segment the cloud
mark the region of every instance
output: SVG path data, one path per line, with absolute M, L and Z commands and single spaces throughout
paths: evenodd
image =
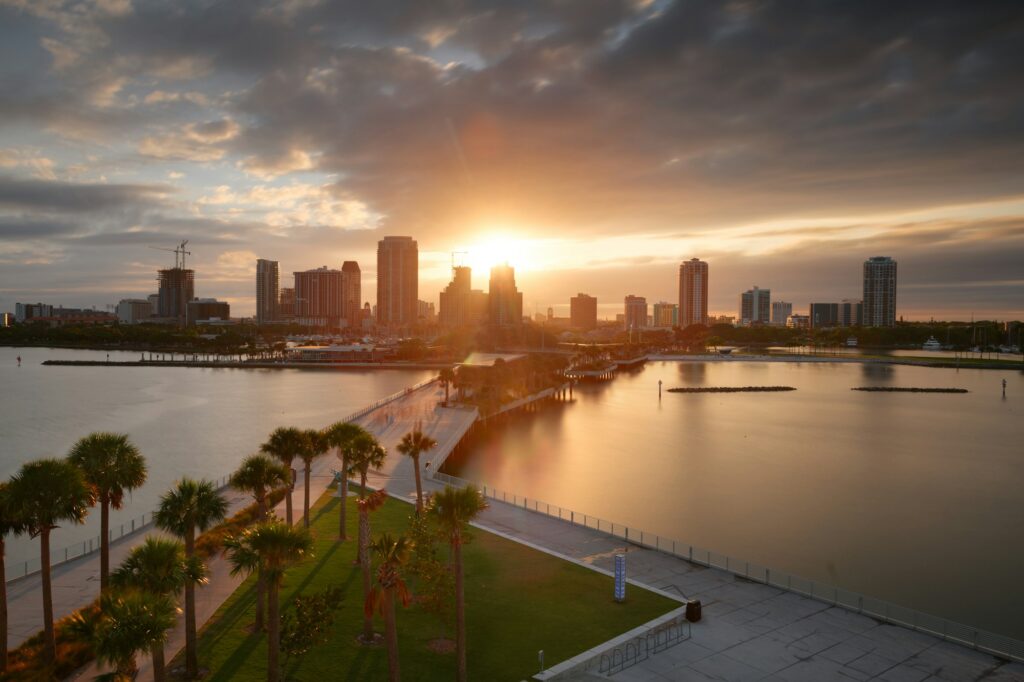
M 173 132 L 142 138 L 138 148 L 139 154 L 164 159 L 175 159 L 199 162 L 217 161 L 225 156 L 227 150 L 217 145 L 230 140 L 238 135 L 239 127 L 232 119 L 220 119 L 205 122 L 188 124 Z
M 62 212 L 95 212 L 127 207 L 154 206 L 162 202 L 172 190 L 165 185 L 73 183 L 54 181 L 31 180 L 0 176 L 0 207 L 27 210 L 38 210 Z

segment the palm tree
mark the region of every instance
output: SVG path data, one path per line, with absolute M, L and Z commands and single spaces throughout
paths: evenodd
M 96 679 L 104 679 L 128 682 L 134 679 L 137 672 L 136 657 L 140 652 L 162 650 L 167 637 L 167 631 L 174 626 L 178 610 L 171 596 L 136 590 L 103 594 L 100 603 L 100 613 L 95 623 L 77 626 L 89 630 L 96 658 L 101 662 L 115 667 L 113 673 Z M 154 662 L 154 680 L 162 680 L 162 668 L 159 676 Z
M 370 468 L 378 469 L 382 466 L 386 458 L 386 451 L 370 433 L 364 433 L 353 439 L 350 444 L 349 455 L 349 473 L 359 473 L 361 486 L 360 499 L 364 499 L 366 495 L 366 485 L 368 473 Z M 358 553 L 359 562 L 363 563 L 366 558 L 369 535 L 364 537 L 361 524 L 360 529 Z
M 452 552 L 455 576 L 456 610 L 456 646 L 458 659 L 457 678 L 458 682 L 465 682 L 467 678 L 466 649 L 465 604 L 463 566 L 461 548 L 464 543 L 463 528 L 489 506 L 474 485 L 459 489 L 447 485 L 444 491 L 434 494 L 431 501 L 429 512 L 437 521 L 448 537 Z
M 44 632 L 44 658 L 47 663 L 54 663 L 56 653 L 53 620 L 52 591 L 49 538 L 51 532 L 62 522 L 82 523 L 87 513 L 91 498 L 90 491 L 81 472 L 68 461 L 59 459 L 44 459 L 24 464 L 16 475 L 9 482 L 8 501 L 13 509 L 17 509 L 26 529 L 32 537 L 40 538 L 40 547 Z
M 108 586 L 109 564 L 109 509 L 120 509 L 126 492 L 139 488 L 147 478 L 147 467 L 144 458 L 126 434 L 97 432 L 80 439 L 72 448 L 68 456 L 69 461 L 80 469 L 93 493 L 94 501 L 98 501 L 100 506 L 100 580 L 101 592 L 105 592 Z
M 226 516 L 227 503 L 211 482 L 204 480 L 199 481 L 183 478 L 169 491 L 161 497 L 160 506 L 155 516 L 156 526 L 182 539 L 184 543 L 186 557 L 192 559 L 195 555 L 195 532 L 197 527 L 203 532 Z M 198 666 L 196 640 L 195 584 L 185 583 L 186 676 L 193 679 L 198 676 Z
M 439 378 L 443 383 L 445 388 L 445 406 L 447 406 L 449 399 L 449 388 L 455 381 L 455 370 L 451 367 L 447 367 L 440 369 Z
M 286 520 L 289 525 L 293 523 L 292 500 L 293 477 L 292 472 L 294 458 L 300 454 L 303 448 L 305 436 L 302 430 L 292 427 L 280 427 L 271 433 L 267 442 L 260 446 L 261 451 L 276 458 L 289 469 L 289 490 L 286 496 Z
M 405 435 L 397 447 L 400 453 L 411 458 L 414 463 L 416 491 L 416 508 L 417 514 L 422 513 L 423 509 L 423 499 L 419 458 L 422 453 L 431 449 L 437 445 L 437 441 L 422 433 L 421 429 L 417 428 L 415 430 Z
M 347 422 L 337 422 L 326 429 L 324 433 L 329 445 L 338 448 L 342 466 L 339 484 L 339 495 L 341 501 L 339 505 L 339 538 L 343 540 L 347 539 L 346 532 L 346 513 L 348 489 L 348 479 L 350 471 L 349 453 L 351 445 L 358 436 L 370 437 L 369 433 L 360 426 Z
M 356 501 L 359 512 L 359 557 L 358 562 L 362 572 L 364 602 L 369 599 L 372 589 L 371 566 L 369 553 L 370 523 L 370 513 L 380 508 L 386 502 L 387 494 L 385 490 L 381 489 Z M 366 644 L 374 643 L 372 608 L 369 612 L 364 611 L 364 626 L 361 640 Z
M 3 481 L 0 485 L 0 677 L 6 671 L 8 658 L 7 643 L 7 637 L 2 635 L 7 632 L 7 624 L 8 620 L 5 563 L 5 542 L 7 534 L 16 535 L 25 532 L 26 527 L 19 511 L 10 504 L 9 484 Z
M 310 488 L 311 464 L 315 458 L 327 452 L 330 446 L 325 436 L 318 430 L 311 429 L 304 431 L 305 443 L 299 454 L 304 464 L 304 486 L 303 519 L 304 526 L 309 529 Z
M 411 597 L 407 586 L 400 573 L 400 569 L 405 565 L 411 549 L 411 541 L 403 535 L 393 539 L 389 534 L 383 533 L 370 547 L 380 563 L 377 571 L 376 584 L 371 591 L 364 604 L 364 614 L 371 617 L 375 609 L 385 618 L 385 640 L 388 654 L 389 682 L 398 682 L 400 677 L 395 609 L 395 598 L 399 599 L 405 608 L 409 605 Z
M 280 676 L 279 667 L 280 632 L 279 594 L 286 569 L 302 560 L 312 549 L 312 540 L 307 528 L 297 528 L 274 520 L 251 527 L 238 536 L 225 542 L 229 560 L 233 566 L 232 574 L 260 572 L 266 577 L 269 586 L 268 663 L 268 682 L 277 682 Z
M 157 596 L 174 598 L 188 585 L 206 584 L 206 568 L 198 557 L 187 557 L 182 543 L 161 538 L 148 537 L 143 544 L 134 548 L 118 568 L 111 575 L 111 587 L 120 590 L 135 590 Z M 162 682 L 165 678 L 164 637 L 153 640 L 150 648 L 155 682 Z
M 269 492 L 275 488 L 290 484 L 290 472 L 286 466 L 266 455 L 256 454 L 246 458 L 238 469 L 231 475 L 230 484 L 233 488 L 253 494 L 257 507 L 256 522 L 263 522 L 267 516 L 267 497 Z M 254 630 L 259 631 L 264 627 L 263 621 L 266 586 L 264 577 L 260 575 L 257 580 L 257 597 Z

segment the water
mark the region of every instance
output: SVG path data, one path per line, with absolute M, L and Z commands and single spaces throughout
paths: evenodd
M 839 586 L 1024 640 L 1024 592 L 1019 581 L 1024 572 L 1024 448 L 1024 372 L 963 370 L 847 363 L 721 362 L 657 362 L 607 383 L 578 385 L 573 403 L 556 404 L 485 430 L 460 459 L 446 465 L 449 473 L 776 569 Z M 669 386 L 789 385 L 798 391 L 755 394 L 665 394 L 658 400 L 658 380 Z M 967 388 L 968 394 L 867 393 L 848 390 L 863 385 Z M 1001 382 L 1008 381 L 1006 400 L 1001 398 Z
M 122 511 L 112 513 L 112 528 L 155 507 L 161 494 L 183 475 L 216 479 L 230 473 L 245 455 L 255 452 L 271 430 L 282 425 L 319 429 L 381 398 L 428 378 L 433 372 L 421 370 L 355 370 L 333 371 L 290 370 L 41 366 L 45 359 L 105 359 L 104 352 L 57 349 L 0 348 L 0 476 L 9 477 L 26 461 L 43 457 L 63 457 L 77 439 L 93 431 L 107 430 L 128 433 L 147 459 L 150 473 L 146 485 L 133 493 Z M 56 555 L 63 546 L 98 534 L 98 513 L 91 514 L 85 526 L 58 529 L 51 540 Z M 14 567 L 20 560 L 38 557 L 37 542 L 20 537 L 8 540 L 9 566 Z M 138 360 L 139 352 L 109 353 L 112 360 Z M 16 356 L 22 356 L 22 365 L 17 367 Z

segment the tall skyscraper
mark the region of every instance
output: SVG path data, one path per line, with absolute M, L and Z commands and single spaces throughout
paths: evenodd
M 681 263 L 679 273 L 679 300 L 678 325 L 683 328 L 695 324 L 707 324 L 708 318 L 708 263 L 695 258 Z
M 760 289 L 755 285 L 751 290 L 742 293 L 740 299 L 740 323 L 746 325 L 761 324 L 770 324 L 770 289 Z
M 361 271 L 357 261 L 344 261 L 342 268 L 342 317 L 346 320 L 348 328 L 362 329 L 361 288 Z
M 453 270 L 453 279 L 440 294 L 439 309 L 439 322 L 443 327 L 454 328 L 472 326 L 480 323 L 487 313 L 487 294 L 480 290 L 475 290 L 471 288 L 472 275 L 470 266 L 455 266 Z
M 570 299 L 570 323 L 571 327 L 582 330 L 590 330 L 596 328 L 597 324 L 597 298 L 583 293 L 579 293 Z
M 257 324 L 267 324 L 279 320 L 279 266 L 277 261 L 258 259 L 256 267 L 256 318 Z
M 647 312 L 648 308 L 646 298 L 632 295 L 626 295 L 624 302 L 624 327 L 627 331 L 632 330 L 641 329 L 647 326 L 648 317 Z
M 341 270 L 331 269 L 324 266 L 317 269 L 298 272 L 294 273 L 295 318 L 297 322 L 310 326 L 323 327 L 337 327 L 344 317 L 343 274 Z
M 175 267 L 177 268 L 163 269 L 158 271 L 158 316 L 164 318 L 176 318 L 185 323 L 188 302 L 194 298 L 194 270 Z
M 786 326 L 788 318 L 792 313 L 792 303 L 781 301 L 771 302 L 771 324 L 774 326 Z
M 393 328 L 407 327 L 416 324 L 418 309 L 418 243 L 410 237 L 389 236 L 378 242 L 377 261 L 377 323 L 382 326 Z
M 278 309 L 280 318 L 285 321 L 290 321 L 294 319 L 296 310 L 295 289 L 292 287 L 284 287 L 279 290 L 279 305 Z
M 522 324 L 523 294 L 517 290 L 515 280 L 514 268 L 506 264 L 492 266 L 490 277 L 488 295 L 488 324 L 492 326 L 518 326 Z
M 864 326 L 877 327 L 888 327 L 895 326 L 896 314 L 897 262 L 889 257 L 871 257 L 863 264 L 863 292 L 862 305 Z

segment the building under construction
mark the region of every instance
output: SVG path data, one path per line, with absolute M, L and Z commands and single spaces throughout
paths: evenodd
M 158 317 L 165 318 L 177 318 L 184 322 L 187 311 L 187 305 L 194 297 L 194 270 L 176 267 L 169 269 L 158 270 Z

